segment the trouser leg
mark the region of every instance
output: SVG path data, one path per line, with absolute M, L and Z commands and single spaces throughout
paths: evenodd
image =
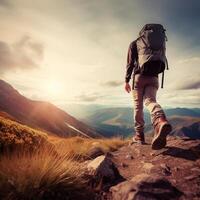
M 144 132 L 144 121 L 143 114 L 144 116 L 143 111 L 143 89 L 135 89 L 131 92 L 133 92 L 134 111 L 134 124 L 135 132 L 138 134 L 140 134 Z
M 150 85 L 145 87 L 144 96 L 144 101 L 145 105 L 150 113 L 151 117 L 152 124 L 154 122 L 156 118 L 160 117 L 165 116 L 164 112 L 161 106 L 157 103 L 156 98 L 156 96 L 158 88 L 157 84 L 155 85 Z
M 154 136 L 152 140 L 152 149 L 157 150 L 162 148 L 165 147 L 165 146 L 167 142 L 167 135 L 171 132 L 172 128 L 165 116 L 165 114 L 162 108 L 156 101 L 156 95 L 158 88 L 158 79 L 154 78 L 151 79 L 145 88 L 144 100 L 145 104 L 151 115 L 151 119 L 154 129 Z

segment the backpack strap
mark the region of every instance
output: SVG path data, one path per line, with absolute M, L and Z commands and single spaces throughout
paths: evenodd
M 168 61 L 166 57 L 165 61 L 166 63 L 166 69 L 169 70 Z
M 132 90 L 136 89 L 134 88 L 135 82 L 135 73 L 133 73 L 133 77 L 132 86 Z
M 163 88 L 164 82 L 164 70 L 162 73 L 162 77 L 161 88 Z M 169 70 L 168 61 L 166 58 L 166 69 Z
M 164 70 L 162 73 L 162 77 L 161 88 L 163 88 L 164 82 Z

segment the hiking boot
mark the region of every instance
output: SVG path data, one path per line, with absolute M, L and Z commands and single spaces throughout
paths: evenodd
M 141 144 L 145 144 L 145 142 L 144 133 L 136 133 L 134 137 L 133 135 L 132 142 L 131 144 L 136 143 Z
M 166 117 L 164 116 L 156 118 L 153 124 L 154 128 L 154 136 L 152 142 L 152 149 L 157 150 L 164 148 L 166 145 L 166 139 L 168 134 L 172 131 L 172 127 L 166 119 Z

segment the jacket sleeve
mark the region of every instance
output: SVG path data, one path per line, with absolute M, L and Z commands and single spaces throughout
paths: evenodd
M 134 41 L 129 45 L 127 57 L 126 73 L 125 78 L 125 82 L 128 83 L 130 81 L 132 73 L 133 73 L 133 69 L 136 67 L 135 64 L 137 61 L 137 50 L 136 41 Z

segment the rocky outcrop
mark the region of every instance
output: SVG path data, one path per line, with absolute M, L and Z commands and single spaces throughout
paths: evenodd
M 109 181 L 113 183 L 106 186 L 106 194 L 101 199 L 118 200 L 144 200 L 148 199 L 155 200 L 173 200 L 177 199 L 184 200 L 195 200 L 200 199 L 200 140 L 192 140 L 188 138 L 168 137 L 167 146 L 161 150 L 157 151 L 151 149 L 150 141 L 145 145 L 141 145 L 135 144 L 123 147 L 117 151 L 112 153 L 109 157 L 108 166 L 107 164 L 102 168 L 98 168 L 107 173 L 111 171 L 109 166 L 116 166 L 114 171 L 118 171 L 117 176 L 113 172 Z M 118 177 L 122 176 L 125 180 L 119 183 L 113 181 Z M 98 179 L 99 180 L 103 173 L 97 173 L 99 170 L 95 169 Z M 106 163 L 106 157 L 102 158 L 101 163 Z M 104 182 L 102 182 L 101 188 L 105 188 L 103 186 Z M 101 164 L 97 165 L 101 167 Z
M 143 174 L 136 176 L 129 181 L 126 181 L 113 187 L 110 189 L 112 197 L 113 200 L 142 200 L 146 199 L 157 200 L 161 200 L 178 199 L 183 193 L 181 192 L 169 182 L 166 178 L 158 176 L 147 176 L 146 174 Z
M 115 185 L 120 182 L 124 180 L 122 176 L 120 175 L 118 170 L 111 158 L 111 154 L 107 153 L 108 154 L 104 155 L 98 157 L 87 164 L 87 172 L 86 172 L 90 177 L 89 184 L 96 192 L 107 191 L 111 186 Z

